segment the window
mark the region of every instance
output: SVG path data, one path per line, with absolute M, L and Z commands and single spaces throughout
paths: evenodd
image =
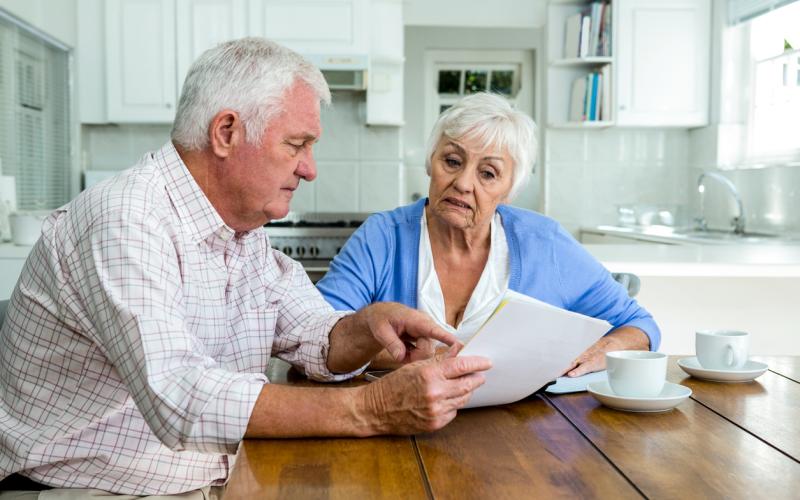
M 3 176 L 13 177 L 15 185 L 16 207 L 20 209 L 54 209 L 70 199 L 71 165 L 69 90 L 69 54 L 65 47 L 45 39 L 22 23 L 0 11 L 0 158 Z
M 479 92 L 490 92 L 503 95 L 516 107 L 533 115 L 533 82 L 531 56 L 527 51 L 459 50 L 435 50 L 426 52 L 425 135 L 431 130 L 438 115 L 466 95 Z
M 719 144 L 729 165 L 745 167 L 792 164 L 800 164 L 800 140 L 797 132 L 800 128 L 800 2 L 794 2 L 728 28 L 724 34 L 724 50 L 733 57 L 725 58 L 722 66 L 723 92 L 721 121 L 737 132 L 728 136 L 728 141 Z

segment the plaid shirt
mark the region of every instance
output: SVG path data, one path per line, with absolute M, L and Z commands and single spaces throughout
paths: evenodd
M 59 487 L 94 488 L 128 494 L 172 494 L 224 482 L 258 396 L 267 379 L 264 374 L 271 354 L 285 359 L 318 380 L 340 380 L 354 374 L 332 375 L 326 367 L 329 331 L 341 317 L 321 297 L 298 263 L 270 248 L 264 229 L 237 234 L 223 222 L 183 163 L 170 142 L 132 168 L 88 190 L 49 217 L 16 286 L 0 336 L 0 479 L 18 471 L 39 482 Z

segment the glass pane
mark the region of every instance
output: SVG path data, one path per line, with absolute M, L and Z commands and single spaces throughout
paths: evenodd
M 487 71 L 466 71 L 465 80 L 465 94 L 481 92 L 487 90 Z
M 451 107 L 453 106 L 451 105 L 441 105 L 440 108 L 440 114 Z
M 439 72 L 438 93 L 443 94 L 460 94 L 460 87 L 461 71 L 457 70 L 445 70 Z
M 513 71 L 509 70 L 510 71 L 492 71 L 490 88 L 492 92 L 508 96 L 512 96 Z

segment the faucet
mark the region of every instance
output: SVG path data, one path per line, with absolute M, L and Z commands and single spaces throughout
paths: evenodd
M 741 197 L 735 185 L 726 177 L 718 173 L 710 171 L 704 171 L 699 176 L 697 182 L 697 188 L 700 195 L 700 217 L 695 219 L 698 224 L 700 229 L 704 231 L 708 229 L 705 217 L 704 202 L 704 196 L 705 188 L 704 181 L 706 177 L 715 179 L 727 187 L 729 191 L 734 198 L 737 204 L 738 214 L 732 218 L 731 222 L 734 234 L 744 234 L 745 230 L 745 219 L 743 205 Z

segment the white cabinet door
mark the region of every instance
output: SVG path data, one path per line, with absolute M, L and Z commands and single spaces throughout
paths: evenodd
M 188 70 L 194 60 L 206 50 L 213 47 L 222 42 L 246 36 L 246 18 L 247 14 L 246 0 L 178 0 L 177 5 L 177 83 L 178 95 L 182 87 Z
M 343 54 L 364 53 L 368 51 L 367 32 L 365 22 L 368 6 L 368 0 L 264 0 L 250 2 L 250 31 L 280 43 L 298 52 L 308 54 Z
M 171 122 L 174 117 L 176 98 L 175 15 L 175 0 L 107 0 L 106 5 L 106 71 L 108 119 L 113 122 Z
M 615 38 L 617 97 L 617 123 L 621 126 L 704 126 L 708 121 L 710 67 L 709 63 L 711 23 L 710 16 L 711 0 L 616 0 L 614 4 L 617 18 Z

